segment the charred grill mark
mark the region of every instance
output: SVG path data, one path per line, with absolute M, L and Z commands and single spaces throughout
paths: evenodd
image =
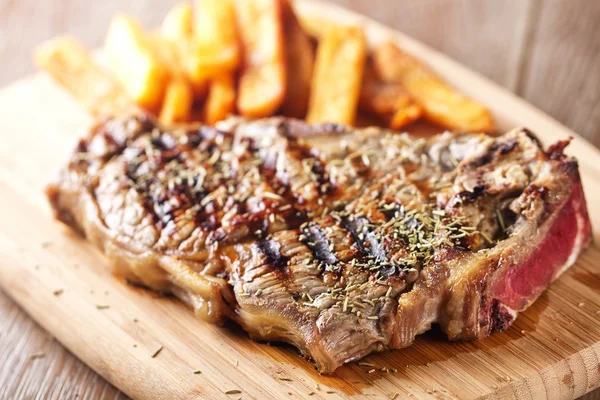
M 185 147 L 189 149 L 193 149 L 198 147 L 202 144 L 211 142 L 215 141 L 219 137 L 232 139 L 232 134 L 228 132 L 221 131 L 213 127 L 207 126 L 202 126 L 196 129 L 186 130 L 183 134 L 185 138 L 183 140 L 181 144 Z
M 345 132 L 348 128 L 344 125 L 332 123 L 323 123 L 316 126 L 318 127 L 320 132 L 330 134 L 339 134 Z
M 488 149 L 484 154 L 470 162 L 468 166 L 472 168 L 476 168 L 481 167 L 499 159 L 501 156 L 505 156 L 514 151 L 519 147 L 519 142 L 517 137 L 512 137 L 507 140 L 503 141 L 499 139 L 492 143 Z M 537 138 L 531 134 L 527 136 L 536 143 L 536 145 L 540 146 L 539 142 Z
M 476 168 L 484 166 L 498 159 L 498 156 L 504 156 L 515 150 L 518 146 L 518 139 L 515 137 L 513 137 L 505 141 L 497 140 L 491 144 L 487 151 L 483 154 L 469 163 L 468 166 L 472 168 Z
M 216 242 L 220 242 L 226 238 L 227 234 L 224 230 L 223 228 L 219 227 L 209 234 L 208 238 L 207 239 L 207 244 L 211 244 Z
M 139 142 L 133 143 L 120 156 L 125 165 L 125 173 L 132 187 L 138 192 L 142 205 L 153 218 L 158 228 L 163 229 L 170 222 L 182 218 L 191 218 L 197 226 L 206 231 L 212 231 L 220 226 L 220 217 L 218 213 L 227 203 L 221 199 L 217 202 L 214 201 L 215 193 L 227 186 L 229 177 L 225 173 L 236 174 L 238 169 L 231 165 L 217 165 L 218 157 L 211 159 L 212 154 L 221 155 L 222 149 L 229 145 L 224 140 L 233 138 L 231 134 L 207 127 L 182 132 L 179 138 L 161 130 L 153 123 L 143 135 L 147 136 Z M 200 153 L 207 161 L 202 165 L 189 167 L 190 150 Z M 205 179 L 208 175 L 214 179 L 206 185 Z M 235 207 L 235 202 L 231 201 L 228 207 Z
M 526 128 L 521 128 L 522 132 L 524 132 L 527 137 L 533 141 L 540 150 L 543 150 L 543 147 L 540 141 L 536 135 L 533 132 Z
M 331 194 L 335 189 L 327 172 L 326 171 L 326 164 L 320 159 L 315 157 L 314 160 L 315 160 L 312 166 L 311 171 L 314 175 L 316 175 L 319 186 L 319 190 L 321 194 Z
M 373 176 L 352 186 L 346 185 L 335 187 L 331 184 L 326 161 L 318 151 L 295 137 L 288 137 L 280 150 L 290 163 L 282 163 L 286 170 L 292 168 L 291 174 L 299 173 L 294 187 L 288 182 L 277 179 L 277 163 L 265 163 L 265 148 L 258 147 L 252 138 L 235 139 L 234 134 L 207 127 L 172 133 L 162 130 L 153 123 L 138 141 L 131 142 L 120 157 L 124 160 L 128 175 L 148 211 L 156 217 L 157 227 L 161 229 L 172 223 L 188 219 L 208 234 L 205 245 L 226 240 L 230 232 L 244 226 L 244 239 L 263 239 L 278 229 L 295 229 L 304 223 L 341 210 L 367 188 L 376 186 L 385 188 L 389 181 L 388 177 Z M 348 216 L 343 223 L 339 219 L 337 228 L 348 241 L 353 240 L 343 231 L 349 231 L 356 245 L 347 251 L 363 253 L 357 261 L 387 276 L 395 275 L 404 268 L 392 258 L 399 246 L 388 240 L 385 231 L 378 232 L 369 221 L 374 219 L 368 214 L 359 218 Z M 322 225 L 311 225 L 306 232 L 316 259 L 327 265 L 339 264 L 345 253 L 335 254 L 329 242 L 336 242 Z M 363 151 L 356 150 L 355 158 L 368 167 L 372 163 Z M 366 202 L 380 198 L 382 188 L 378 190 L 367 190 Z M 368 177 L 379 170 L 369 167 Z M 301 190 L 303 181 L 307 183 L 306 191 Z M 195 173 L 197 169 L 203 170 L 202 177 Z M 303 192 L 311 196 L 302 199 Z M 316 130 L 330 128 L 312 127 Z M 226 226 L 223 219 L 227 213 Z M 338 130 L 333 125 L 330 130 Z M 388 163 L 386 171 L 392 167 Z
M 479 185 L 478 185 L 473 188 L 473 191 L 463 191 L 458 193 L 457 196 L 459 196 L 463 202 L 468 203 L 472 203 L 476 201 L 479 197 L 483 195 L 485 190 L 485 186 Z
M 155 125 L 154 120 L 146 115 L 140 115 L 124 122 L 116 120 L 108 120 L 93 127 L 90 136 L 80 140 L 75 150 L 76 159 L 78 163 L 82 162 L 86 164 L 90 161 L 90 157 L 106 163 L 114 157 L 119 155 L 138 137 L 154 129 Z M 104 146 L 97 147 L 97 142 L 100 139 L 104 141 Z
M 288 138 L 297 138 L 308 137 L 316 135 L 322 136 L 327 135 L 336 135 L 347 132 L 347 126 L 339 124 L 329 123 L 324 123 L 313 125 L 307 125 L 298 120 L 282 120 L 277 124 L 276 129 L 281 136 Z
M 332 266 L 338 263 L 338 260 L 336 256 L 333 252 L 333 245 L 329 243 L 324 232 L 318 224 L 314 222 L 307 223 L 301 229 L 302 234 L 300 237 L 300 241 L 306 245 L 312 252 L 315 258 L 321 263 L 323 263 L 327 266 Z
M 481 167 L 490 163 L 493 161 L 494 157 L 493 151 L 487 151 L 486 153 L 468 163 L 468 167 L 472 168 L 476 168 Z
M 314 185 L 320 195 L 328 195 L 334 193 L 335 189 L 326 170 L 325 163 L 312 148 L 300 143 L 293 138 L 288 140 L 284 155 L 293 162 L 286 163 L 282 170 L 276 158 L 280 155 L 266 159 L 265 154 L 261 154 L 261 149 L 250 147 L 257 160 L 262 160 L 261 164 L 257 166 L 261 182 L 265 182 L 271 187 L 274 194 L 281 197 L 279 205 L 291 205 L 292 207 L 284 212 L 276 211 L 274 213 L 282 216 L 290 228 L 296 228 L 314 215 L 314 211 L 322 209 L 323 200 L 319 198 L 308 198 L 303 195 L 305 185 Z
M 342 218 L 342 224 L 351 234 L 358 248 L 365 256 L 375 258 L 376 262 L 387 262 L 387 255 L 383 247 L 374 233 L 368 228 L 369 222 L 365 217 L 355 217 L 351 215 L 348 217 Z
M 285 120 L 282 120 L 276 127 L 277 133 L 280 135 L 284 137 L 292 137 L 295 130 L 293 125 L 294 124 L 289 121 Z
M 514 137 L 512 138 L 511 138 L 505 142 L 501 143 L 498 147 L 496 151 L 502 155 L 506 155 L 512 151 L 516 148 L 518 144 L 517 139 L 518 138 Z
M 121 151 L 130 141 L 147 132 L 149 132 L 156 128 L 156 122 L 150 115 L 143 114 L 129 119 L 124 123 L 117 120 L 109 120 L 93 128 L 92 136 L 102 135 L 107 141 L 113 144 Z
M 163 152 L 168 152 L 174 150 L 177 144 L 177 140 L 170 134 L 166 132 L 163 132 L 155 128 L 152 130 L 151 137 L 151 143 L 153 147 Z
M 265 239 L 257 242 L 257 246 L 260 251 L 265 257 L 267 263 L 274 269 L 279 270 L 284 270 L 288 263 L 288 258 L 282 255 L 281 250 L 281 246 L 277 241 L 270 239 Z
M 260 238 L 265 236 L 269 229 L 269 221 L 266 213 L 262 212 L 261 213 L 245 214 L 236 216 L 231 220 L 230 224 L 233 226 L 247 226 L 252 233 L 256 236 Z
M 317 181 L 320 193 L 327 194 L 333 191 L 333 187 L 329 175 L 326 170 L 326 162 L 320 158 L 318 152 L 313 148 L 297 141 L 297 140 L 290 139 L 288 143 L 288 150 L 290 155 L 303 163 L 303 167 L 307 173 L 311 176 L 313 182 Z

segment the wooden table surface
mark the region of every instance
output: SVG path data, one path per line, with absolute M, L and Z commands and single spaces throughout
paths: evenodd
M 513 91 L 583 136 L 600 147 L 600 37 L 596 26 L 600 18 L 600 1 L 592 0 L 433 0 L 406 1 L 389 0 L 334 0 L 335 2 L 368 15 L 400 30 L 436 48 Z M 0 399 L 27 398 L 60 399 L 117 399 L 126 397 L 73 356 L 39 327 L 11 300 L 0 291 Z M 60 33 L 69 33 L 81 38 L 90 48 L 99 45 L 112 15 L 118 11 L 126 11 L 136 16 L 147 26 L 157 26 L 165 13 L 175 1 L 171 0 L 90 1 L 86 0 L 0 0 L 0 86 L 33 72 L 30 60 L 32 50 L 37 43 Z M 600 399 L 600 390 L 587 395 L 586 399 Z

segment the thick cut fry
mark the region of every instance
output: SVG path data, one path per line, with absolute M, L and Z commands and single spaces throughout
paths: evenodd
M 127 91 L 137 104 L 151 111 L 157 111 L 161 104 L 168 77 L 168 72 L 158 56 L 154 51 L 141 27 L 131 18 L 124 15 L 118 15 L 113 18 L 105 40 L 105 49 L 108 59 L 108 64 Z
M 151 43 L 159 54 L 164 64 L 168 68 L 171 75 L 187 75 L 185 62 L 186 52 L 189 48 L 189 44 L 192 38 L 192 9 L 190 3 L 179 3 L 173 7 L 165 17 L 162 24 L 160 33 L 151 36 Z
M 410 124 L 415 122 L 421 118 L 423 114 L 423 108 L 418 104 L 414 103 L 411 99 L 407 99 L 407 104 L 397 104 L 397 107 L 390 120 L 389 124 L 390 128 L 395 129 L 400 129 Z
M 300 16 L 300 24 L 302 27 L 311 37 L 319 39 L 323 37 L 328 31 L 336 26 L 332 19 L 306 15 L 304 16 Z
M 158 57 L 160 61 L 167 71 L 170 80 L 175 76 L 179 77 L 183 77 L 187 75 L 183 65 L 182 55 L 179 51 L 176 43 L 167 39 L 160 35 L 154 35 L 150 37 L 150 43 L 154 52 Z
M 163 62 L 169 70 L 172 80 L 174 76 L 178 79 L 184 76 L 190 86 L 194 96 L 197 101 L 202 101 L 206 95 L 208 80 L 192 80 L 188 70 L 188 63 L 192 41 L 193 25 L 193 16 L 191 3 L 186 2 L 175 5 L 167 15 L 163 21 L 160 36 L 154 37 L 153 43 L 158 49 L 162 58 Z
M 163 123 L 167 124 L 188 122 L 190 120 L 190 116 L 193 99 L 193 95 L 192 88 L 186 80 L 182 78 L 171 80 L 167 87 L 160 114 L 159 115 L 159 120 Z
M 193 29 L 194 33 L 188 52 L 188 68 L 190 76 L 194 84 L 205 84 L 208 79 L 226 72 L 232 72 L 238 67 L 240 60 L 240 46 L 237 35 L 235 13 L 231 0 L 196 0 Z
M 280 0 L 236 0 L 236 8 L 244 52 L 244 67 L 240 78 L 237 108 L 242 115 L 253 118 L 260 118 L 274 114 L 281 105 L 285 96 L 286 80 L 285 55 L 284 51 L 282 17 Z
M 394 112 L 397 106 L 397 103 L 405 98 L 411 98 L 408 93 L 400 84 L 383 82 L 378 77 L 371 65 L 366 65 L 359 98 L 359 106 L 361 110 L 383 117 L 388 116 Z
M 496 130 L 490 113 L 484 106 L 459 93 L 447 84 L 431 71 L 412 57 L 403 52 L 394 43 L 387 43 L 375 49 L 374 54 L 375 67 L 382 78 L 386 81 L 401 83 L 415 100 L 423 107 L 425 117 L 432 122 L 449 129 L 473 132 L 488 132 Z
M 309 108 L 307 119 L 310 123 L 321 122 L 339 123 L 351 125 L 355 121 L 366 56 L 367 46 L 363 31 L 358 27 L 345 27 L 339 26 L 330 29 L 320 41 L 317 51 L 315 66 L 311 89 Z
M 224 119 L 235 110 L 235 82 L 232 74 L 228 73 L 212 79 L 210 83 L 208 96 L 205 104 L 204 115 L 204 119 L 207 124 L 212 125 L 219 121 Z
M 300 25 L 289 0 L 281 0 L 283 16 L 284 35 L 287 72 L 287 78 L 286 95 L 282 107 L 283 114 L 290 117 L 301 118 L 305 117 L 307 111 L 310 92 L 310 88 L 314 64 L 314 49 L 310 38 L 304 31 Z
M 189 40 L 191 37 L 193 29 L 192 27 L 193 23 L 193 15 L 191 3 L 185 2 L 177 4 L 168 12 L 163 21 L 161 28 L 161 34 L 167 39 L 174 42 L 182 40 Z
M 156 36 L 152 38 L 152 44 L 155 51 L 168 71 L 169 76 L 169 80 L 165 90 L 164 96 L 159 116 L 159 120 L 164 123 L 175 123 L 186 122 L 190 120 L 190 114 L 194 95 L 192 87 L 181 64 L 181 58 L 175 43 L 160 36 Z
M 359 101 L 359 108 L 364 111 L 374 115 L 386 123 L 393 129 L 399 129 L 419 119 L 422 115 L 422 107 L 414 102 L 409 94 L 400 84 L 396 83 L 383 82 L 379 78 L 371 63 L 368 62 L 363 78 Z
M 54 39 L 44 44 L 37 49 L 34 56 L 36 65 L 47 72 L 64 87 L 92 114 L 99 117 L 132 113 L 138 111 L 134 103 L 125 90 L 113 75 L 94 63 L 88 52 L 83 45 L 74 38 L 64 37 Z

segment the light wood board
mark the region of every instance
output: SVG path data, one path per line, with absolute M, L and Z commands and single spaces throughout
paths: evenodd
M 369 367 L 354 365 L 344 366 L 331 376 L 321 376 L 289 346 L 270 346 L 251 341 L 240 329 L 232 325 L 221 328 L 196 320 L 192 312 L 174 299 L 158 297 L 144 290 L 130 287 L 112 276 L 100 252 L 53 219 L 42 190 L 54 171 L 61 166 L 77 139 L 91 121 L 78 104 L 44 75 L 36 75 L 0 90 L 0 284 L 31 316 L 83 361 L 132 398 L 278 399 L 283 398 L 387 398 L 398 392 L 398 398 L 489 398 L 558 399 L 578 397 L 600 385 L 600 250 L 594 245 L 507 331 L 482 341 L 451 343 L 434 333 L 421 336 L 411 348 L 368 357 L 367 361 L 377 366 L 398 369 L 396 374 L 368 373 Z M 600 226 L 600 152 L 564 127 L 512 95 L 417 42 L 336 7 L 312 2 L 300 3 L 303 13 L 326 15 L 339 20 L 362 22 L 373 40 L 396 39 L 402 47 L 426 61 L 455 86 L 491 107 L 504 130 L 522 124 L 535 131 L 546 144 L 569 135 L 576 137 L 568 151 L 579 160 L 593 225 Z M 241 394 L 224 394 L 230 390 L 241 390 Z M 598 229 L 594 231 L 595 243 L 600 238 Z M 153 358 L 152 354 L 162 346 L 162 351 Z

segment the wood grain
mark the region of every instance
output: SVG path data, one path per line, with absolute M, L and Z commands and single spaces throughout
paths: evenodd
M 73 356 L 32 320 L 12 301 L 4 293 L 0 292 L 0 366 L 0 399 L 38 398 L 57 399 L 73 398 L 98 399 L 126 399 L 124 395 L 83 363 Z
M 600 250 L 594 246 L 526 312 L 522 314 L 510 330 L 483 341 L 450 344 L 435 334 L 423 335 L 412 348 L 369 357 L 374 364 L 399 369 L 397 374 L 367 373 L 366 368 L 355 365 L 344 366 L 331 377 L 320 376 L 288 346 L 273 347 L 252 342 L 235 327 L 218 328 L 195 320 L 191 312 L 172 299 L 155 297 L 142 290 L 129 287 L 113 277 L 96 249 L 50 218 L 50 212 L 41 191 L 51 172 L 61 164 L 66 150 L 90 121 L 76 103 L 45 76 L 38 75 L 0 91 L 0 109 L 10 111 L 0 122 L 3 143 L 0 154 L 0 285 L 62 343 L 95 370 L 135 398 L 227 398 L 224 392 L 231 389 L 242 389 L 244 397 L 257 398 L 305 397 L 313 390 L 316 398 L 385 397 L 396 391 L 403 397 L 411 395 L 417 398 L 474 398 L 482 395 L 491 398 L 574 398 L 600 385 L 599 357 L 600 305 L 597 266 Z M 405 49 L 427 60 L 453 84 L 492 107 L 503 129 L 526 124 L 548 142 L 572 133 L 525 103 L 435 52 L 403 36 L 397 39 Z M 588 200 L 600 194 L 600 152 L 577 137 L 569 151 L 579 158 Z M 391 32 L 368 24 L 370 36 L 388 37 Z M 328 15 L 355 20 L 359 17 L 331 9 Z M 600 226 L 600 208 L 590 210 L 594 226 Z M 150 356 L 161 346 L 165 346 L 157 357 Z M 109 309 L 97 309 L 96 304 L 108 304 Z M 307 7 L 306 12 L 318 12 L 321 8 Z M 65 290 L 59 296 L 52 293 L 58 289 Z M 28 149 L 26 158 L 18 149 Z M 197 375 L 192 372 L 197 367 L 203 372 Z M 596 244 L 600 233 L 595 230 Z M 317 382 L 322 390 L 313 389 Z
M 379 0 L 375 2 L 356 0 L 334 0 L 371 16 L 412 35 L 468 65 L 510 89 L 516 89 L 529 100 L 547 110 L 576 131 L 600 144 L 598 133 L 598 102 L 600 75 L 595 70 L 599 64 L 598 36 L 595 31 L 595 23 L 598 19 L 598 2 L 583 0 L 568 2 L 557 0 L 509 0 L 502 2 L 491 0 L 427 0 L 397 4 L 396 0 Z M 42 329 L 0 291 L 0 398 L 63 398 L 78 394 L 86 398 L 120 398 L 124 397 L 55 341 L 50 341 Z M 101 43 L 108 21 L 114 12 L 124 10 L 137 16 L 148 26 L 156 26 L 173 1 L 150 0 L 89 2 L 84 0 L 43 1 L 25 0 L 0 0 L 0 85 L 33 71 L 30 61 L 32 48 L 42 40 L 64 32 L 76 35 L 92 48 Z M 47 357 L 30 362 L 27 355 L 45 350 Z M 600 399 L 600 391 L 595 391 L 586 398 Z M 23 108 L 32 106 L 24 103 Z
M 546 0 L 539 2 L 537 27 L 532 32 L 533 37 L 528 50 L 529 55 L 524 72 L 520 78 L 519 92 L 523 97 L 577 132 L 583 134 L 590 142 L 600 146 L 600 70 L 600 34 L 597 29 L 600 18 L 600 1 L 573 0 L 566 3 L 561 0 Z M 559 69 L 558 65 L 565 66 Z

